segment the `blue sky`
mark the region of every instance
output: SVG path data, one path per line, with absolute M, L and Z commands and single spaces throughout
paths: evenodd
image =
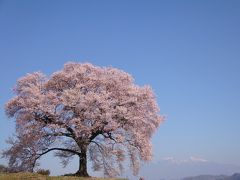
M 124 70 L 133 75 L 137 84 L 141 85 L 148 84 L 152 86 L 157 96 L 157 100 L 161 109 L 161 113 L 166 116 L 166 120 L 155 134 L 152 140 L 154 148 L 154 161 L 163 157 L 170 156 L 182 159 L 193 155 L 212 161 L 235 164 L 240 165 L 240 109 L 240 10 L 240 2 L 236 0 L 227 1 L 215 0 L 190 1 L 185 0 L 177 1 L 129 1 L 125 0 L 119 1 L 82 1 L 34 1 L 0 0 L 0 121 L 0 149 L 6 148 L 5 139 L 14 132 L 14 121 L 7 119 L 4 113 L 4 105 L 13 95 L 11 89 L 18 78 L 30 72 L 41 71 L 49 75 L 53 72 L 62 68 L 63 64 L 68 61 L 88 62 L 101 66 L 113 66 Z M 56 163 L 53 157 L 43 160 L 49 166 Z M 57 166 L 53 166 L 51 170 L 57 172 Z M 0 163 L 6 163 L 1 158 Z

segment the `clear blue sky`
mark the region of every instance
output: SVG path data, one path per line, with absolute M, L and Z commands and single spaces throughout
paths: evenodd
M 162 1 L 158 0 L 154 1 L 129 1 L 125 0 L 113 1 L 108 0 L 78 1 L 34 1 L 0 0 L 0 116 L 0 149 L 6 148 L 5 139 L 14 132 L 14 121 L 8 120 L 4 113 L 4 104 L 13 96 L 11 89 L 18 78 L 30 72 L 39 71 L 49 74 L 62 68 L 63 64 L 68 61 L 87 62 L 102 66 L 113 66 L 124 70 L 133 75 L 139 85 L 148 84 L 152 86 L 155 91 L 162 113 L 167 117 L 165 122 L 153 137 L 154 153 L 154 161 L 166 156 L 173 156 L 179 158 L 185 158 L 192 155 L 204 158 L 211 161 L 236 164 L 240 165 L 240 36 L 240 1 L 234 0 L 210 0 L 194 1 L 190 0 Z M 54 158 L 49 158 L 45 161 L 50 164 L 54 162 Z M 57 171 L 56 167 L 52 167 L 53 171 Z M 0 163 L 5 163 L 3 159 Z

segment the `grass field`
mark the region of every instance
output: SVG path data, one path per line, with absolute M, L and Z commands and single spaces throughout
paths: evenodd
M 125 180 L 127 179 L 123 179 L 105 178 L 96 178 L 92 177 L 90 178 L 86 178 L 70 176 L 46 176 L 35 173 L 11 173 L 7 174 L 0 174 L 0 180 Z

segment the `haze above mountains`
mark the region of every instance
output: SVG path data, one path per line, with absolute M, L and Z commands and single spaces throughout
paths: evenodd
M 143 165 L 140 172 L 140 176 L 144 177 L 147 180 L 183 180 L 217 180 L 215 179 L 223 180 L 227 180 L 233 176 L 233 174 L 238 175 L 238 176 L 232 178 L 240 178 L 239 174 L 234 173 L 240 173 L 240 166 L 228 164 L 224 164 L 213 162 L 208 161 L 204 159 L 193 156 L 184 160 L 178 160 L 172 157 L 166 157 L 156 162 L 153 162 Z M 132 180 L 138 180 L 140 177 L 134 177 L 130 175 L 127 175 L 128 178 Z M 219 176 L 223 174 L 225 176 Z

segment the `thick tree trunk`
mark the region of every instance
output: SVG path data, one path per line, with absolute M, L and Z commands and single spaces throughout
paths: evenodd
M 79 148 L 81 148 L 81 154 L 79 156 L 79 168 L 75 175 L 77 176 L 88 177 L 89 177 L 87 170 L 87 146 L 83 146 Z

